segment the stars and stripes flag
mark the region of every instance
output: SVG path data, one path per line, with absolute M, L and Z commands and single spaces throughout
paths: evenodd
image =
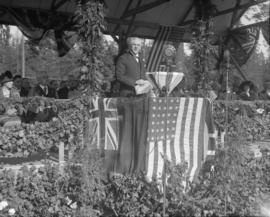
M 158 180 L 162 178 L 164 162 L 164 156 L 175 165 L 184 162 L 188 162 L 188 169 L 187 174 L 191 182 L 198 173 L 208 153 L 209 154 L 214 154 L 214 143 L 209 143 L 209 137 L 214 131 L 213 121 L 212 118 L 210 104 L 208 100 L 203 98 L 154 98 L 150 100 L 148 131 L 146 160 L 147 176 L 149 180 Z
M 175 87 L 181 82 L 184 76 L 184 73 L 180 72 L 169 72 L 162 71 L 158 72 L 148 72 L 147 74 L 149 77 L 150 82 L 154 85 L 155 85 L 160 89 L 158 90 L 162 90 L 163 87 L 167 88 L 168 94 L 170 94 Z

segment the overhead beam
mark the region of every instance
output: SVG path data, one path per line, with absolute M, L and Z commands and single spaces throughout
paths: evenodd
M 67 0 L 60 0 L 59 2 L 55 3 L 52 9 L 55 10 L 56 10 L 62 6 L 63 4 L 67 2 Z
M 258 22 L 251 24 L 238 27 L 232 29 L 231 31 L 239 30 L 248 28 L 253 27 L 259 26 L 265 23 L 266 22 L 268 21 L 266 20 L 264 21 Z
M 160 5 L 168 2 L 172 0 L 156 0 L 156 1 L 143 5 L 138 8 L 132 9 L 128 11 L 124 14 L 122 18 L 126 18 L 135 14 L 141 13 L 148 10 L 158 6 Z
M 231 26 L 232 29 L 233 27 L 236 23 L 236 22 L 240 20 L 240 19 L 243 15 L 248 9 L 250 7 L 246 7 L 241 10 L 243 11 L 239 11 L 241 12 L 236 16 L 235 17 L 232 21 Z M 252 0 L 248 1 L 250 2 L 254 1 Z
M 159 28 L 161 26 L 157 23 L 155 23 L 140 21 L 134 21 L 133 24 L 133 26 L 146 28 L 155 29 Z M 114 18 L 105 17 L 105 19 L 108 23 L 113 24 L 128 25 L 130 24 L 130 20 L 125 20 Z
M 234 8 L 233 14 L 231 20 L 230 28 L 234 27 L 233 26 L 234 21 L 237 14 L 239 5 L 241 4 L 241 0 L 237 0 Z
M 16 9 L 27 10 L 37 11 L 46 13 L 50 13 L 52 11 L 49 9 L 36 8 L 30 7 L 23 7 L 13 6 L 9 8 L 13 9 L 12 8 Z M 63 11 L 56 11 L 59 13 L 66 16 L 73 16 L 74 14 L 75 13 Z M 7 9 L 7 6 L 0 3 L 0 8 L 2 8 Z
M 246 82 L 247 79 L 244 73 L 241 68 L 241 65 L 240 67 L 236 60 L 231 54 L 230 57 L 234 65 L 239 73 Z
M 129 8 L 133 0 L 129 0 L 129 2 L 128 2 L 122 15 L 120 18 L 121 19 L 123 19 L 123 17 L 126 12 Z M 113 32 L 116 32 L 118 29 L 120 25 L 119 23 L 115 28 Z
M 131 30 L 131 28 L 133 25 L 135 18 L 137 14 L 138 13 L 134 13 L 132 16 L 132 17 L 129 24 L 128 28 L 126 32 L 126 37 L 128 37 Z M 136 8 L 139 8 L 141 4 L 142 0 L 138 0 Z
M 258 1 L 254 1 L 241 5 L 239 5 L 238 10 L 245 8 L 246 8 L 262 3 L 270 1 L 268 0 L 256 0 Z M 220 11 L 214 14 L 213 15 L 212 17 L 215 17 L 230 13 L 234 11 L 234 8 L 230 8 L 222 11 Z M 180 26 L 182 26 L 190 24 L 196 21 L 197 20 L 189 20 L 187 21 L 182 23 Z
M 192 9 L 194 5 L 194 0 L 193 0 L 190 6 L 183 16 L 182 16 L 177 25 L 181 25 L 185 20 L 189 14 Z
M 51 6 L 52 11 L 55 6 L 56 0 L 53 0 Z

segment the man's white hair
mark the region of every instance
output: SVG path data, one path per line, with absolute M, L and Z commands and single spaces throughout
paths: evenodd
M 127 40 L 127 44 L 130 44 L 134 41 L 139 41 L 141 43 L 142 42 L 140 38 L 136 37 L 128 37 Z

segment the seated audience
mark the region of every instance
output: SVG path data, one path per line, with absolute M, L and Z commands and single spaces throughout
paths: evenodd
M 38 84 L 31 90 L 30 96 L 37 96 L 48 97 L 49 92 L 48 81 L 48 76 L 46 72 L 42 72 L 38 74 L 37 79 Z
M 53 80 L 49 82 L 48 90 L 48 94 L 47 97 L 54 98 L 58 98 L 58 92 L 57 94 L 58 86 L 58 81 L 54 80 Z
M 13 78 L 14 87 L 20 92 L 21 90 L 22 83 L 22 79 L 21 75 L 15 75 Z
M 14 78 L 13 77 L 12 73 L 10 71 L 6 71 L 0 75 L 0 82 L 6 77 L 8 77 L 10 79 Z
M 59 99 L 68 99 L 69 90 L 68 86 L 67 81 L 61 81 L 60 86 L 60 87 L 57 92 Z
M 256 100 L 258 97 L 258 91 L 256 86 L 250 81 L 245 81 L 241 83 L 239 87 L 239 98 L 242 100 L 248 101 L 252 100 Z
M 28 108 L 28 110 L 23 112 L 22 116 L 21 114 L 22 122 L 26 123 L 43 122 L 47 122 L 53 120 L 51 119 L 57 116 L 57 109 L 52 107 L 51 105 L 43 100 L 42 99 L 39 103 L 32 106 Z
M 20 97 L 19 91 L 18 90 L 14 85 L 12 78 L 9 78 L 8 76 L 4 76 L 6 77 L 2 78 L 1 85 L 0 93 L 0 97 L 8 98 L 15 97 Z
M 21 120 L 19 116 L 18 117 L 18 112 L 16 108 L 11 107 L 6 109 L 1 105 L 2 108 L 0 110 L 0 126 L 4 127 L 8 127 L 12 126 L 19 125 L 21 124 Z
M 79 96 L 80 94 L 80 92 L 78 90 L 79 85 L 79 81 L 74 78 L 76 77 L 72 76 L 69 76 L 68 85 L 69 90 L 68 91 L 68 96 L 69 100 L 71 98 L 75 98 Z
M 20 92 L 20 96 L 23 97 L 28 97 L 31 89 L 31 86 L 29 80 L 30 79 L 24 78 L 20 81 L 22 82 Z
M 265 86 L 264 90 L 259 93 L 259 99 L 264 100 L 270 100 L 270 82 L 265 82 L 264 88 Z

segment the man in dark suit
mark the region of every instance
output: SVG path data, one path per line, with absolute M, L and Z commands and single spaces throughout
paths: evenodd
M 46 72 L 40 72 L 42 73 L 38 74 L 37 79 L 38 84 L 31 90 L 31 92 L 30 96 L 37 96 L 48 97 L 49 92 L 48 81 L 48 76 Z
M 152 86 L 149 81 L 146 80 L 146 71 L 144 65 L 144 63 L 139 56 L 139 53 L 141 49 L 141 43 L 140 39 L 136 38 L 128 38 L 127 42 L 128 48 L 126 52 L 119 57 L 116 63 L 116 80 L 120 83 L 119 92 L 119 96 L 124 97 L 132 97 L 138 95 L 143 95 L 149 93 L 152 88 Z

